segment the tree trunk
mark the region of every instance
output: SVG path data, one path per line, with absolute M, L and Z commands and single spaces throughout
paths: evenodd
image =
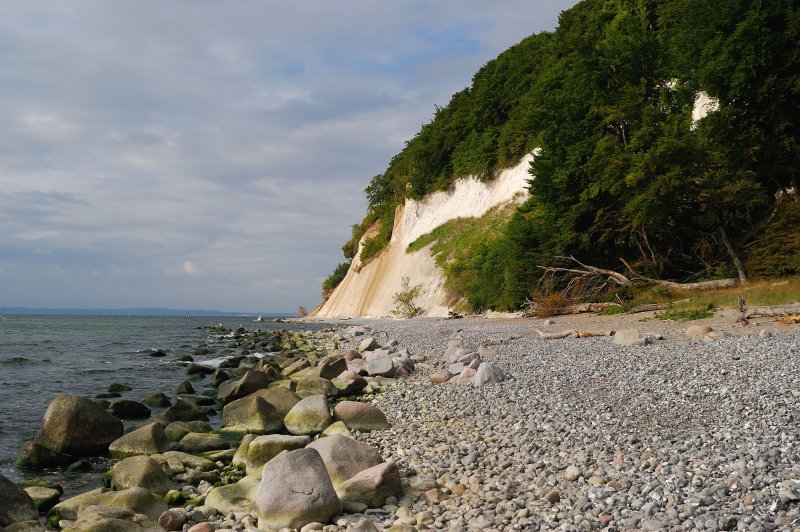
M 720 217 L 717 214 L 717 222 L 720 233 L 721 239 L 726 248 L 737 271 L 740 283 L 743 284 L 747 284 L 748 280 L 744 266 L 739 257 L 728 236 Z

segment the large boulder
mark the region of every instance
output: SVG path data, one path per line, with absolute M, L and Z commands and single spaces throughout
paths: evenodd
M 383 506 L 387 497 L 398 497 L 401 493 L 401 483 L 399 469 L 394 462 L 389 461 L 373 466 L 358 473 L 342 483 L 339 492 L 342 501 L 361 503 L 373 508 Z
M 265 434 L 279 432 L 283 427 L 282 418 L 274 407 L 263 398 L 255 395 L 251 395 L 231 402 L 224 406 L 223 411 L 224 424 L 229 427 L 234 426 L 244 429 L 246 433 Z
M 641 337 L 638 329 L 630 328 L 617 330 L 613 337 L 612 343 L 616 345 L 627 346 L 642 346 L 647 345 L 647 338 Z
M 222 515 L 227 515 L 232 512 L 249 512 L 253 509 L 253 505 L 260 482 L 257 476 L 254 475 L 245 477 L 238 482 L 217 487 L 211 490 L 206 497 L 204 505 L 213 508 Z
M 162 453 L 169 449 L 169 444 L 164 429 L 160 423 L 154 422 L 139 428 L 131 432 L 120 437 L 109 445 L 109 453 L 112 458 L 120 459 L 138 455 L 149 455 L 158 453 Z
M 306 398 L 297 403 L 290 411 L 284 419 L 284 425 L 291 434 L 298 435 L 312 435 L 321 432 L 332 422 L 332 418 L 328 404 L 327 399 L 324 395 L 315 395 Z
M 393 377 L 396 369 L 391 358 L 379 358 L 377 359 L 373 359 L 367 362 L 365 367 L 367 374 L 374 377 L 377 376 Z
M 75 523 L 63 529 L 63 532 L 158 532 L 162 531 L 155 520 L 146 515 L 137 513 L 132 510 L 99 505 L 92 505 L 81 509 Z
M 89 456 L 105 454 L 110 443 L 123 435 L 123 424 L 119 419 L 106 412 L 100 405 L 85 397 L 66 395 L 59 395 L 52 401 L 45 412 L 43 424 L 33 443 L 58 452 L 79 456 Z
M 123 459 L 112 467 L 112 487 L 117 490 L 122 490 L 136 487 L 145 489 L 153 493 L 163 496 L 173 487 L 172 483 L 157 461 L 147 456 L 134 456 Z
M 346 370 L 330 381 L 337 388 L 340 395 L 352 395 L 361 392 L 367 385 L 367 381 L 357 373 L 349 370 Z
M 274 407 L 282 419 L 286 416 L 291 409 L 302 399 L 292 391 L 282 386 L 279 386 L 257 391 L 252 394 L 261 397 Z
M 225 404 L 244 397 L 261 389 L 267 388 L 272 381 L 269 378 L 264 372 L 252 370 L 246 372 L 242 377 L 237 380 L 231 380 L 223 382 L 220 386 L 217 397 L 219 401 Z
M 0 527 L 4 527 L 16 522 L 34 520 L 38 518 L 38 511 L 33 500 L 29 494 L 5 477 L 0 474 Z
M 312 449 L 306 448 L 283 453 L 272 460 L 263 468 L 262 479 L 257 491 L 254 505 L 259 517 L 259 527 L 268 530 L 278 530 L 284 528 L 299 529 L 311 522 L 325 523 L 343 510 L 319 453 Z
M 242 439 L 232 458 L 232 466 L 243 468 L 246 467 L 247 459 L 247 455 L 250 443 L 258 436 L 254 434 L 245 434 Z
M 257 471 L 276 456 L 285 450 L 289 451 L 303 448 L 311 442 L 311 438 L 307 436 L 274 435 L 258 436 L 250 442 L 247 449 L 246 466 L 246 471 L 248 475 Z
M 62 519 L 73 520 L 77 519 L 79 511 L 88 506 L 99 505 L 132 510 L 137 513 L 143 514 L 153 519 L 157 519 L 162 513 L 168 509 L 164 499 L 142 488 L 131 488 L 121 491 L 110 491 L 104 488 L 98 488 L 63 501 L 52 508 L 48 515 L 53 516 L 58 516 Z
M 375 338 L 370 336 L 362 340 L 357 351 L 361 353 L 368 351 L 374 350 L 380 348 L 380 344 Z
M 380 454 L 376 449 L 369 445 L 341 435 L 332 435 L 317 440 L 308 445 L 308 449 L 313 449 L 319 452 L 327 470 L 330 478 L 338 494 L 342 493 L 341 488 L 344 482 L 364 470 L 380 464 L 384 461 Z
M 388 429 L 390 425 L 383 412 L 372 404 L 353 401 L 342 401 L 335 406 L 334 411 L 334 420 L 344 422 L 349 429 L 364 432 Z

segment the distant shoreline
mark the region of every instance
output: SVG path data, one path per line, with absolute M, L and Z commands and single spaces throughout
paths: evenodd
M 269 318 L 278 317 L 288 317 L 295 316 L 297 312 L 230 312 L 214 310 L 192 309 L 175 309 L 151 307 L 137 308 L 39 308 L 17 307 L 0 307 L 0 315 L 59 315 L 110 316 L 179 316 L 202 317 L 254 317 L 261 316 Z

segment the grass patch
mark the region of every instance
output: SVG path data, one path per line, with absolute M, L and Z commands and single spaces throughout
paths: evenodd
M 628 304 L 623 305 L 613 305 L 598 312 L 597 311 L 597 315 L 607 316 L 614 315 L 622 314 L 627 312 L 632 306 Z
M 700 307 L 689 309 L 677 310 L 673 308 L 667 309 L 658 313 L 653 317 L 665 321 L 669 320 L 676 321 L 690 321 L 708 318 L 713 316 L 715 311 L 713 304 L 709 304 L 704 307 Z

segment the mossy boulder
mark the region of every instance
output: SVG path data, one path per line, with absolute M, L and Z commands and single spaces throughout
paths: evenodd
M 172 405 L 171 401 L 167 395 L 160 392 L 149 396 L 142 401 L 142 403 L 149 406 L 158 407 L 168 407 Z
M 251 434 L 245 434 L 242 438 L 232 460 L 232 465 L 241 468 L 245 468 L 247 463 L 247 455 L 250 443 L 259 435 Z
M 56 505 L 49 511 L 48 516 L 56 515 L 63 519 L 76 520 L 80 510 L 88 506 L 99 505 L 132 510 L 137 513 L 143 514 L 153 519 L 157 519 L 162 512 L 167 510 L 167 506 L 163 498 L 153 494 L 142 488 L 131 488 L 121 491 L 110 491 L 105 488 L 98 488 L 65 500 Z
M 168 451 L 164 453 L 151 455 L 152 459 L 159 463 L 162 469 L 172 474 L 183 473 L 186 469 L 190 469 L 202 471 L 211 471 L 217 467 L 215 463 L 209 459 L 178 451 Z
M 156 521 L 150 517 L 130 510 L 99 505 L 92 505 L 82 508 L 79 512 L 75 523 L 63 529 L 63 532 L 157 532 L 161 530 Z
M 297 386 L 295 392 L 300 398 L 309 397 L 315 395 L 323 395 L 327 397 L 335 397 L 339 392 L 335 385 L 334 386 L 330 380 L 320 377 L 305 375 L 296 378 L 293 375 L 293 380 L 297 381 Z
M 249 443 L 246 461 L 246 472 L 249 474 L 258 472 L 262 467 L 280 453 L 286 450 L 290 451 L 302 448 L 312 442 L 310 436 L 270 435 L 258 436 Z
M 120 437 L 109 445 L 109 453 L 112 458 L 121 459 L 138 455 L 149 455 L 157 453 L 162 453 L 169 449 L 169 443 L 164 429 L 161 424 L 154 422 L 139 428 L 131 432 Z
M 30 440 L 24 444 L 21 450 L 14 459 L 14 464 L 18 467 L 25 469 L 41 469 L 67 466 L 76 459 L 72 456 L 49 449 Z
M 261 397 L 274 407 L 282 420 L 288 413 L 301 399 L 298 395 L 288 388 L 279 386 L 257 391 L 253 395 Z M 276 381 L 280 383 L 285 381 Z
M 34 441 L 38 445 L 57 452 L 78 456 L 90 456 L 106 454 L 109 444 L 124 434 L 122 421 L 108 413 L 95 402 L 85 397 L 66 395 L 59 395 L 51 402 L 45 413 L 42 426 Z
M 253 394 L 231 402 L 225 405 L 223 409 L 223 419 L 226 427 L 238 427 L 244 429 L 245 433 L 262 434 L 268 434 L 281 431 L 283 427 L 282 417 L 275 408 L 262 397 Z
M 298 435 L 313 435 L 321 432 L 332 422 L 332 418 L 328 404 L 327 399 L 324 395 L 314 395 L 301 400 L 291 409 L 284 419 L 284 424 L 286 428 L 291 434 Z
M 164 418 L 170 421 L 208 421 L 208 417 L 203 409 L 189 402 L 179 399 L 170 407 L 164 412 Z
M 211 425 L 204 421 L 175 421 L 165 427 L 165 434 L 168 440 L 174 442 L 178 441 L 190 432 L 208 433 L 213 431 Z
M 322 437 L 330 436 L 335 435 L 340 435 L 352 438 L 352 434 L 343 421 L 335 421 L 324 430 L 321 434 Z
M 248 476 L 235 483 L 217 487 L 211 490 L 206 497 L 204 504 L 208 507 L 213 508 L 223 515 L 227 515 L 232 512 L 249 512 L 253 509 L 255 497 L 261 480 L 256 476 Z
M 22 489 L 31 497 L 37 510 L 40 513 L 46 512 L 56 504 L 58 503 L 61 496 L 61 491 L 50 487 L 30 486 Z
M 178 443 L 178 450 L 191 454 L 217 450 L 230 449 L 230 444 L 221 435 L 210 433 L 198 433 L 190 432 L 183 437 Z
M 120 399 L 111 403 L 110 408 L 112 415 L 120 419 L 146 419 L 151 416 L 151 411 L 147 406 L 140 402 L 128 399 Z
M 171 480 L 162 469 L 158 462 L 148 456 L 133 456 L 124 459 L 114 465 L 112 469 L 112 487 L 117 490 L 124 490 L 130 488 L 143 488 L 151 492 L 162 496 L 173 488 Z

